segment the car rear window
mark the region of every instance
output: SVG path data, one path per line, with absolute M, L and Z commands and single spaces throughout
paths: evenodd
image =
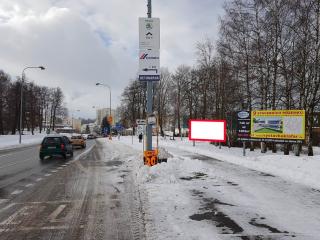
M 57 145 L 61 143 L 61 138 L 57 137 L 48 137 L 43 140 L 43 144 L 48 145 Z

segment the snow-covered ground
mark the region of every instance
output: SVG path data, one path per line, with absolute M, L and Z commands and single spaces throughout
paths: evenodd
M 172 140 L 159 138 L 159 146 L 166 148 L 175 148 L 207 156 L 220 160 L 243 166 L 247 168 L 263 172 L 284 178 L 285 179 L 319 189 L 320 189 L 320 147 L 314 147 L 314 156 L 307 156 L 306 152 L 297 157 L 291 151 L 289 155 L 283 155 L 283 152 L 279 151 L 276 153 L 269 152 L 262 154 L 259 149 L 255 149 L 255 151 L 251 152 L 247 148 L 246 152 L 246 156 L 243 156 L 243 152 L 242 148 L 230 148 L 222 146 L 220 150 L 218 147 L 206 142 L 196 142 L 195 147 L 193 145 L 187 138 Z M 142 151 L 142 144 L 138 142 L 136 136 L 134 140 L 132 145 L 132 137 L 122 137 L 120 140 Z M 155 137 L 153 143 L 157 142 Z
M 0 135 L 0 150 L 7 149 L 22 147 L 23 147 L 35 144 L 40 144 L 42 140 L 45 135 L 44 133 L 40 134 L 38 133 L 34 135 L 33 135 L 30 133 L 26 132 L 25 135 L 22 135 L 22 142 L 23 143 L 19 144 L 19 135 Z
M 195 147 L 186 139 L 172 141 L 168 139 L 160 139 L 159 146 L 169 151 L 173 156 L 167 162 L 151 167 L 143 166 L 142 157 L 143 144 L 139 143 L 137 137 L 122 137 L 113 141 L 117 144 L 123 143 L 140 151 L 134 166 L 137 182 L 142 190 L 146 192 L 148 199 L 146 209 L 146 219 L 152 220 L 146 222 L 147 236 L 157 239 L 299 239 L 317 239 L 320 234 L 320 210 L 319 206 L 320 190 L 320 152 L 319 148 L 315 148 L 315 156 L 309 157 L 303 154 L 299 157 L 292 155 L 284 156 L 282 152 L 261 154 L 258 149 L 253 152 L 247 151 L 247 155 L 243 157 L 241 148 L 216 147 L 207 143 L 197 142 Z

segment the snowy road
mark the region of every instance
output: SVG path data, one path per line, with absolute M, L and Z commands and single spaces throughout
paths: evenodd
M 39 158 L 39 145 L 34 145 L 10 150 L 0 151 L 0 198 L 4 197 L 13 189 L 18 188 L 17 183 L 22 182 L 22 183 L 27 181 L 28 185 L 28 178 L 37 178 L 42 175 L 42 173 L 50 170 L 50 169 L 58 167 L 63 161 L 59 158 L 54 158 L 47 161 L 41 162 Z M 84 151 L 80 149 L 75 149 L 74 154 L 75 157 Z M 88 148 L 94 144 L 94 141 L 87 141 Z
M 128 149 L 124 151 L 116 146 L 109 144 L 104 139 L 97 142 L 95 147 L 84 157 L 79 160 L 72 160 L 47 168 L 43 176 L 39 176 L 32 183 L 26 184 L 25 179 L 19 181 L 21 187 L 0 200 L 0 239 L 31 239 L 75 239 L 144 239 L 142 219 L 139 211 L 141 203 L 132 179 L 131 171 L 125 160 L 137 151 Z
M 173 210 L 166 216 L 161 210 L 155 221 L 168 221 L 175 224 L 168 224 L 162 229 L 155 230 L 160 236 L 167 231 L 167 238 L 186 239 L 295 239 L 303 240 L 320 239 L 320 191 L 306 186 L 286 181 L 278 177 L 249 169 L 201 155 L 188 152 L 171 147 L 166 147 L 174 157 L 183 161 L 202 161 L 201 168 L 187 173 L 179 172 L 179 179 L 173 180 L 174 184 L 154 183 L 152 187 L 157 189 L 167 191 L 166 195 L 171 195 L 171 199 L 162 206 Z M 153 198 L 158 197 L 157 193 L 152 192 Z M 189 227 L 193 226 L 194 232 L 190 232 Z

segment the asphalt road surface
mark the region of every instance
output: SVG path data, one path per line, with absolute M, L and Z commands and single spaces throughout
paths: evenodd
M 94 140 L 87 142 L 87 150 L 92 146 L 92 150 L 78 159 L 77 156 L 85 150 L 76 150 L 73 158 L 66 161 L 62 159 L 49 159 L 44 163 L 40 163 L 38 155 L 38 147 L 32 147 L 12 152 L 8 152 L 0 155 L 0 239 L 12 240 L 27 239 L 75 239 L 144 239 L 143 227 L 139 213 L 139 200 L 128 166 L 120 159 L 126 159 L 130 152 L 124 153 L 110 145 L 103 149 L 101 143 Z

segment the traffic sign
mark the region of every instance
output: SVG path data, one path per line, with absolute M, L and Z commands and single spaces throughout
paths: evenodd
M 156 116 L 152 115 L 153 116 L 149 116 L 148 119 L 148 124 L 153 125 L 155 125 L 157 121 L 156 118 Z
M 139 80 L 144 81 L 159 81 L 160 79 L 160 65 L 159 50 L 140 50 L 139 59 Z
M 160 49 L 160 19 L 158 18 L 139 18 L 139 48 L 142 49 Z
M 111 117 L 110 115 L 108 118 L 108 122 L 111 126 L 112 125 L 113 119 L 112 115 Z
M 139 125 L 146 125 L 146 120 L 144 119 L 136 119 L 136 124 Z
M 149 151 L 144 151 L 144 165 L 147 165 L 151 167 L 152 166 L 156 165 L 158 162 L 158 151 L 156 150 L 153 150 Z
M 146 125 L 138 125 L 137 128 L 137 135 L 141 134 L 144 135 L 146 130 Z

